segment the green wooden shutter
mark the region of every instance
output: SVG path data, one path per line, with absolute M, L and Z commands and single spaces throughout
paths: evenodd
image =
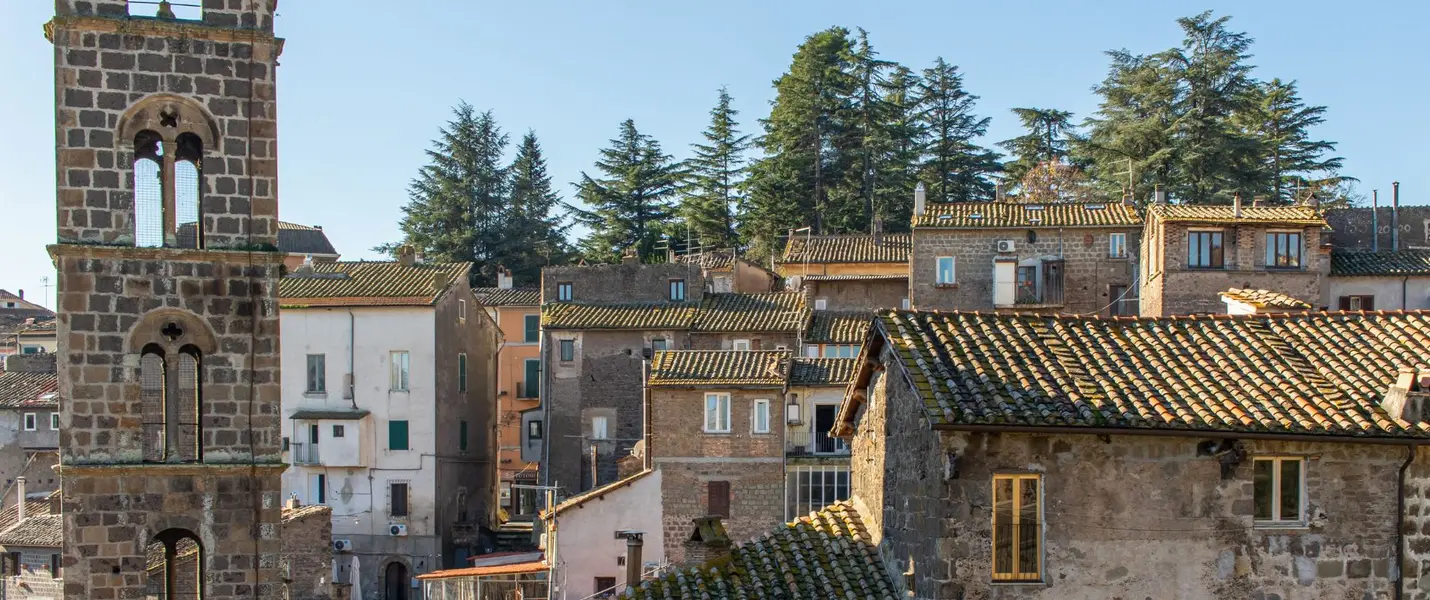
M 459 391 L 465 392 L 468 388 L 467 371 L 467 355 L 464 353 L 460 353 L 458 359 Z
M 539 331 L 540 315 L 526 315 L 524 319 L 525 332 L 524 339 L 525 342 L 532 343 L 539 341 Z
M 468 448 L 468 423 L 464 420 L 459 421 L 459 446 L 461 451 L 466 451 Z
M 409 450 L 408 421 L 403 420 L 401 421 L 394 420 L 389 422 L 389 450 Z
M 524 397 L 529 398 L 535 398 L 539 397 L 540 387 L 540 361 L 536 360 L 528 360 L 525 364 L 525 376 Z

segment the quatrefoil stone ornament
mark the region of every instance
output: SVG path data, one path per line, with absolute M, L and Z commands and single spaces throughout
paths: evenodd
M 172 128 L 177 127 L 178 113 L 174 107 L 169 106 L 162 109 L 159 116 L 159 122 L 161 126 Z
M 183 335 L 183 329 L 174 322 L 169 322 L 159 331 L 165 338 L 171 342 L 177 339 Z

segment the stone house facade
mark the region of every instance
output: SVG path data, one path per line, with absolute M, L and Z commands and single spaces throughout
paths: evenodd
M 642 469 L 615 482 L 568 499 L 541 514 L 548 544 L 546 554 L 558 558 L 556 580 L 564 582 L 561 591 L 565 598 L 587 598 L 610 588 L 609 583 L 619 588 L 624 587 L 628 570 L 626 560 L 631 556 L 628 541 L 621 536 L 625 533 L 639 533 L 642 538 L 641 551 L 642 573 L 651 572 L 667 563 L 660 533 L 663 527 L 662 512 L 662 470 Z
M 779 413 L 791 355 L 789 351 L 657 351 L 648 382 L 650 398 L 650 432 L 646 451 L 654 468 L 660 470 L 664 556 L 676 565 L 686 560 L 684 546 L 693 518 L 720 516 L 732 540 L 742 541 L 759 536 L 784 520 L 784 421 Z
M 1141 251 L 1141 315 L 1148 316 L 1220 312 L 1222 303 L 1218 293 L 1232 288 L 1257 289 L 1286 294 L 1318 308 L 1327 306 L 1322 294 L 1323 279 L 1330 268 L 1330 251 L 1321 242 L 1326 222 L 1315 206 L 1243 206 L 1239 200 L 1232 206 L 1188 206 L 1160 203 L 1149 206 Z
M 906 273 L 895 275 L 823 275 L 799 276 L 790 278 L 797 283 L 795 287 L 805 293 L 807 305 L 816 310 L 843 311 L 871 311 L 879 309 L 907 309 L 909 305 L 909 279 Z
M 911 250 L 910 234 L 866 234 L 816 235 L 791 232 L 781 253 L 775 260 L 775 272 L 783 278 L 818 276 L 895 276 L 908 274 L 908 263 Z
M 1044 205 L 1003 202 L 932 204 L 914 216 L 913 245 L 909 269 L 911 306 L 919 310 L 1007 310 L 1108 315 L 1136 314 L 1136 252 L 1143 219 L 1133 207 L 1120 203 L 1065 203 Z
M 1430 372 L 1418 372 L 1404 359 L 1430 350 L 1414 331 L 1427 325 L 1425 315 L 1329 315 L 1312 313 L 1127 320 L 948 313 L 885 313 L 870 336 L 863 365 L 844 402 L 836 432 L 853 443 L 853 504 L 863 513 L 887 572 L 905 574 L 898 586 L 917 598 L 1273 598 L 1419 597 L 1425 556 L 1420 510 L 1430 456 L 1420 445 L 1429 431 L 1412 400 L 1430 394 Z M 1236 377 L 1206 377 L 1213 364 Z M 969 345 L 972 331 L 980 331 L 982 352 Z M 1245 344 L 1255 341 L 1266 352 L 1247 353 Z
M 779 288 L 779 275 L 741 257 L 734 250 L 716 250 L 674 256 L 673 262 L 698 265 L 702 269 L 703 277 L 711 293 L 763 293 L 775 291 Z
M 294 499 L 286 501 L 282 513 L 282 531 L 283 549 L 281 560 L 288 600 L 335 600 L 333 557 L 330 547 L 318 547 L 309 540 L 331 540 L 333 520 L 331 507 L 320 505 L 302 505 Z
M 0 561 L 0 595 L 7 599 L 55 599 L 63 596 L 62 525 L 58 494 L 51 493 L 43 500 L 29 500 L 24 503 L 24 511 L 20 511 L 20 504 L 9 505 L 0 519 Z M 33 496 L 27 492 L 25 477 L 15 480 L 18 496 Z

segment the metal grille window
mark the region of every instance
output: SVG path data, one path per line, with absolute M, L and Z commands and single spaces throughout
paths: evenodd
M 140 382 L 141 410 L 143 422 L 143 459 L 149 462 L 163 462 L 166 456 L 165 385 L 166 378 L 164 356 L 161 349 L 149 348 L 141 356 L 139 378 Z
M 1301 250 L 1302 246 L 1300 233 L 1286 233 L 1267 233 L 1266 238 L 1266 267 L 1271 268 L 1292 269 L 1301 268 Z
M 993 579 L 1007 581 L 1041 581 L 1041 559 L 1043 534 L 1041 520 L 1042 509 L 1041 478 L 1035 474 L 1017 474 L 1013 475 L 995 475 L 993 479 Z
M 786 520 L 793 520 L 836 502 L 850 498 L 850 468 L 846 465 L 820 465 L 818 466 L 792 466 L 787 475 L 787 488 L 786 492 L 787 508 Z
M 390 483 L 390 490 L 391 503 L 390 512 L 390 516 L 395 517 L 405 517 L 409 516 L 408 507 L 408 483 Z
M 1277 526 L 1300 526 L 1304 524 L 1305 504 L 1305 459 L 1301 457 L 1267 457 L 1254 459 L 1253 477 L 1254 507 L 1254 518 L 1258 525 Z
M 164 242 L 164 185 L 161 165 L 163 149 L 158 135 L 150 131 L 143 131 L 135 137 L 135 160 L 133 164 L 134 187 L 135 231 L 135 245 L 141 247 L 161 247 Z
M 178 359 L 177 383 L 175 396 L 177 425 L 177 438 L 174 442 L 179 460 L 185 462 L 195 462 L 201 460 L 200 401 L 199 383 L 200 377 L 200 360 L 197 350 L 187 348 L 180 352 Z
M 730 433 L 730 394 L 709 393 L 705 395 L 706 401 L 704 431 L 714 433 Z
M 201 161 L 202 157 L 202 141 L 192 133 L 179 134 L 176 140 L 177 147 L 174 168 L 174 186 L 175 228 L 177 245 L 181 248 L 201 248 L 202 223 L 200 221 L 200 208 L 202 193 Z
M 1188 268 L 1223 268 L 1224 262 L 1223 231 L 1190 231 L 1188 235 Z
M 307 382 L 306 391 L 312 393 L 321 393 L 326 391 L 325 376 L 325 355 L 321 354 L 308 354 L 306 358 L 307 360 Z

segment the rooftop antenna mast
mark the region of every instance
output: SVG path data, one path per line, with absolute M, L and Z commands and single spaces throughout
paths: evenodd
M 49 308 L 53 310 L 54 306 L 50 301 L 49 288 L 54 287 L 50 282 L 50 276 L 41 276 L 42 288 L 42 304 L 46 304 L 46 308 Z

